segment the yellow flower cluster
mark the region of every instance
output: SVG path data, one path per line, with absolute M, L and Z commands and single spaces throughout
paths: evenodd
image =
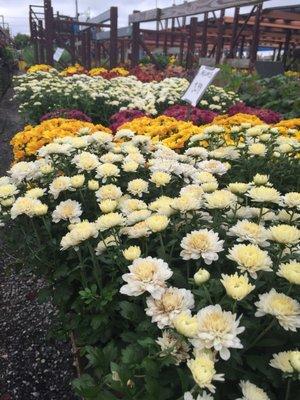
M 17 133 L 10 142 L 13 147 L 14 158 L 16 162 L 33 155 L 43 146 L 54 141 L 54 139 L 69 136 L 74 136 L 78 134 L 82 128 L 88 129 L 91 134 L 97 131 L 104 131 L 110 133 L 111 131 L 99 124 L 95 125 L 91 123 L 73 119 L 55 118 L 53 119 L 49 119 L 34 127 L 30 125 L 26 126 L 23 131 Z
M 121 76 L 127 76 L 129 75 L 129 71 L 126 69 L 122 67 L 116 67 L 112 69 L 111 68 L 110 72 L 114 72 Z
M 102 67 L 95 67 L 91 69 L 90 69 L 88 73 L 89 75 L 93 77 L 94 76 L 98 76 L 103 74 L 104 73 L 108 72 L 108 70 L 106 68 Z
M 300 118 L 292 118 L 294 119 L 284 120 L 280 121 L 280 122 L 275 125 L 274 125 L 279 131 L 281 135 L 288 136 L 295 136 L 296 139 L 300 140 Z
M 31 73 L 40 72 L 48 72 L 54 69 L 52 66 L 45 64 L 37 64 L 28 68 L 27 73 Z
M 293 71 L 289 70 L 285 72 L 285 76 L 287 77 L 294 78 L 300 78 L 300 72 L 296 71 Z
M 72 75 L 85 73 L 85 71 L 84 67 L 77 63 L 73 66 L 70 66 L 66 68 L 62 71 L 60 73 L 61 76 L 70 76 Z
M 91 69 L 90 69 L 88 73 L 89 75 L 93 77 L 96 76 L 101 76 L 102 74 L 109 73 L 115 73 L 119 75 L 120 76 L 124 77 L 129 75 L 129 71 L 126 69 L 122 67 L 116 67 L 109 70 L 103 67 L 95 67 Z
M 224 127 L 228 127 L 240 125 L 244 123 L 250 123 L 252 126 L 257 125 L 264 124 L 264 122 L 257 117 L 258 116 L 247 114 L 242 113 L 238 113 L 232 116 L 224 115 L 220 115 L 214 118 L 212 124 L 222 125 Z
M 202 132 L 201 127 L 194 126 L 191 122 L 179 121 L 172 117 L 162 116 L 156 117 L 158 118 L 143 117 L 135 119 L 122 125 L 119 129 L 130 129 L 136 134 L 149 136 L 154 143 L 161 141 L 165 145 L 172 149 L 177 149 L 182 148 L 189 138 L 194 135 Z

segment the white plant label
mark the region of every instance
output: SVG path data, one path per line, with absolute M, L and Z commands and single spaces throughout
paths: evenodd
M 209 85 L 213 80 L 220 70 L 221 69 L 207 66 L 201 66 L 197 74 L 194 78 L 190 85 L 182 97 L 182 101 L 183 100 L 194 106 L 196 106 L 200 99 L 203 95 Z
M 62 55 L 64 51 L 64 49 L 59 47 L 58 47 L 55 52 L 53 56 L 54 61 L 58 62 Z

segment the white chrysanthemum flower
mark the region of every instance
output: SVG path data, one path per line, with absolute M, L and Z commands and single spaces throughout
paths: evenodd
M 126 225 L 133 225 L 139 222 L 144 221 L 152 215 L 151 211 L 146 209 L 142 209 L 144 210 L 140 210 L 134 211 L 131 213 L 127 215 Z
M 139 258 L 140 257 L 142 252 L 139 246 L 130 246 L 127 248 L 122 252 L 125 259 L 129 261 L 132 261 Z
M 240 156 L 239 150 L 236 147 L 232 146 L 227 146 L 225 147 L 220 147 L 214 150 L 210 151 L 209 155 L 213 158 L 220 159 L 235 160 L 239 158 Z
M 236 320 L 236 314 L 222 310 L 221 306 L 218 303 L 217 305 L 204 307 L 197 314 L 198 327 L 196 335 L 189 341 L 198 349 L 209 349 L 213 348 L 220 353 L 220 357 L 227 361 L 230 357 L 230 353 L 229 348 L 243 348 L 242 344 L 237 336 L 246 329 L 243 327 L 239 327 L 240 318 Z
M 46 145 L 45 145 L 39 149 L 37 153 L 39 157 L 45 157 L 49 155 L 54 154 L 70 155 L 72 150 L 72 145 L 67 143 L 57 143 L 53 142 Z
M 79 171 L 91 171 L 95 169 L 96 169 L 99 164 L 99 160 L 97 156 L 96 155 L 89 152 L 84 151 L 74 156 L 71 162 L 76 165 L 76 166 Z
M 228 171 L 228 166 L 220 161 L 211 159 L 212 160 L 205 160 L 198 163 L 197 166 L 201 171 L 208 172 L 212 174 L 223 175 Z
M 180 196 L 190 196 L 195 198 L 199 200 L 202 196 L 204 192 L 200 185 L 193 184 L 189 184 L 191 185 L 184 186 L 180 191 Z
M 100 187 L 95 193 L 98 200 L 99 201 L 107 200 L 108 199 L 113 200 L 117 200 L 122 196 L 122 192 L 120 188 L 115 185 L 111 184 L 107 184 Z
M 214 362 L 207 354 L 203 353 L 198 355 L 195 359 L 188 360 L 187 363 L 188 368 L 192 371 L 193 378 L 200 388 L 202 389 L 206 388 L 213 393 L 215 392 L 215 387 L 213 384 L 213 380 L 221 381 L 225 380 L 223 379 L 224 374 L 216 374 Z
M 236 400 L 270 400 L 270 399 L 266 393 L 260 388 L 248 381 L 242 381 L 241 380 L 240 385 L 243 395 L 243 397 Z
M 246 245 L 244 244 L 239 244 L 233 246 L 229 251 L 229 255 L 226 257 L 234 261 L 238 264 L 238 268 L 243 272 L 248 272 L 252 278 L 257 279 L 257 271 L 272 271 L 272 261 L 267 252 L 260 249 L 257 245 L 251 244 Z
M 190 357 L 189 354 L 190 347 L 182 338 L 171 331 L 163 331 L 162 336 L 157 339 L 156 342 L 161 348 L 160 357 L 172 356 L 175 362 L 175 365 L 179 365 L 182 362 L 186 361 Z
M 146 210 L 147 208 L 147 204 L 141 200 L 132 198 L 125 198 L 124 200 L 120 201 L 119 206 L 120 210 L 126 215 L 130 215 L 131 213 L 135 211 Z
M 30 180 L 36 174 L 38 167 L 34 162 L 28 162 L 22 161 L 17 163 L 12 166 L 8 173 L 11 177 L 12 180 L 18 184 L 24 180 Z
M 280 200 L 280 194 L 275 188 L 262 186 L 258 186 L 250 189 L 247 194 L 254 202 L 267 202 L 276 203 L 278 204 Z
M 266 145 L 265 145 L 262 143 L 254 143 L 250 145 L 249 144 L 248 150 L 248 154 L 255 156 L 259 156 L 261 157 L 266 155 L 267 149 Z
M 159 171 L 157 171 L 152 174 L 150 178 L 150 181 L 155 184 L 156 187 L 162 187 L 168 184 L 171 180 L 171 175 L 165 172 Z
M 300 193 L 298 192 L 289 192 L 283 196 L 283 204 L 287 207 L 292 208 L 296 207 L 294 208 L 300 209 Z
M 15 185 L 13 184 L 7 183 L 9 184 L 4 184 L 0 186 L 0 199 L 6 199 L 15 196 L 19 191 Z
M 290 361 L 291 357 L 292 351 L 283 351 L 285 352 L 280 352 L 276 354 L 273 354 L 273 358 L 270 361 L 269 365 L 273 367 L 274 368 L 278 369 L 285 373 L 292 373 L 294 372 L 294 368 L 292 366 Z
M 200 158 L 203 159 L 207 159 L 209 153 L 208 152 L 205 148 L 201 147 L 192 147 L 185 150 L 184 154 L 190 157 Z
M 139 178 L 128 182 L 128 186 L 127 190 L 133 195 L 135 195 L 140 197 L 144 194 L 142 193 L 148 193 L 148 183 L 144 180 Z
M 164 215 L 168 217 L 175 213 L 175 211 L 173 207 L 172 208 L 173 202 L 174 201 L 172 198 L 165 196 L 161 196 L 149 204 L 149 209 L 156 212 L 160 215 Z
M 237 198 L 232 192 L 225 190 L 217 190 L 212 193 L 206 194 L 204 195 L 205 199 L 205 204 L 207 208 L 212 209 L 224 209 L 230 207 L 231 207 L 236 203 L 237 199 Z
M 193 395 L 189 392 L 185 392 L 184 395 L 184 400 L 213 400 L 213 398 L 211 394 L 209 394 L 205 391 L 203 391 L 201 395 L 199 395 L 194 399 Z
M 183 249 L 179 255 L 185 260 L 203 258 L 204 262 L 209 265 L 214 261 L 218 260 L 218 254 L 216 253 L 223 251 L 223 245 L 224 241 L 219 239 L 218 234 L 211 230 L 204 229 L 196 231 L 193 231 L 184 237 L 181 242 L 181 246 Z
M 86 221 L 85 221 L 78 223 L 71 226 L 71 231 L 66 234 L 61 240 L 61 250 L 65 250 L 71 247 L 74 247 L 76 251 L 79 244 L 84 241 L 89 239 L 90 238 L 96 238 L 98 235 L 98 230 L 96 225 L 97 224 Z
M 97 171 L 96 176 L 96 178 L 101 178 L 103 183 L 105 183 L 109 177 L 118 177 L 120 174 L 120 170 L 117 166 L 112 163 L 105 163 L 99 165 L 96 170 Z
M 284 264 L 280 264 L 277 274 L 279 276 L 285 279 L 291 283 L 292 284 L 300 285 L 300 263 L 295 260 L 290 260 L 289 262 Z
M 274 226 L 269 229 L 270 235 L 270 240 L 274 241 L 281 244 L 288 245 L 295 245 L 299 242 L 300 236 L 300 230 L 294 226 L 283 224 L 280 225 Z
M 14 203 L 10 211 L 11 218 L 14 219 L 18 217 L 20 215 L 26 215 L 30 217 L 38 216 L 46 214 L 48 210 L 48 207 L 39 200 L 28 197 L 19 197 Z
M 52 219 L 54 223 L 57 223 L 62 220 L 67 221 L 71 223 L 76 223 L 80 222 L 80 216 L 82 215 L 82 211 L 81 206 L 77 201 L 68 199 L 68 200 L 60 202 L 56 207 L 52 214 Z
M 300 305 L 298 301 L 282 293 L 278 293 L 274 288 L 270 292 L 259 295 L 259 301 L 255 303 L 257 310 L 255 314 L 256 317 L 260 317 L 269 314 L 274 316 L 278 321 L 281 326 L 286 330 L 290 330 L 296 332 L 297 329 L 300 328 Z
M 125 220 L 123 216 L 119 213 L 115 212 L 111 212 L 100 216 L 95 222 L 96 225 L 100 232 L 102 232 L 117 226 L 123 226 L 125 222 Z
M 146 292 L 150 293 L 154 299 L 159 299 L 165 290 L 165 281 L 171 277 L 173 273 L 170 269 L 167 263 L 160 259 L 149 257 L 144 258 L 139 258 L 133 261 L 132 265 L 128 266 L 130 273 L 122 275 L 122 279 L 128 283 L 120 288 L 120 293 L 130 296 L 138 296 Z
M 182 213 L 186 213 L 190 211 L 195 211 L 199 209 L 201 205 L 201 199 L 192 196 L 187 194 L 181 196 L 173 199 L 172 207 Z
M 46 192 L 46 189 L 41 188 L 37 187 L 38 188 L 34 188 L 27 190 L 24 196 L 27 197 L 36 198 L 36 199 L 44 196 Z M 1 188 L 0 186 L 0 190 L 1 192 Z M 1 198 L 1 193 L 0 196 Z
M 70 177 L 63 176 L 59 176 L 53 180 L 49 187 L 49 193 L 55 198 L 53 199 L 57 199 L 60 193 L 64 191 L 71 190 L 72 190 L 71 180 Z
M 147 237 L 149 236 L 151 232 L 147 225 L 145 221 L 141 221 L 132 226 L 128 226 L 128 227 L 122 229 L 121 232 L 122 234 L 127 236 L 130 238 L 136 238 Z
M 247 275 L 241 275 L 239 276 L 236 272 L 235 274 L 229 275 L 224 274 L 220 275 L 222 276 L 221 282 L 225 289 L 228 296 L 236 300 L 241 300 L 246 297 L 249 293 L 255 289 L 255 286 L 249 283 L 249 279 Z
M 157 324 L 160 329 L 162 329 L 167 326 L 173 327 L 173 319 L 183 311 L 194 308 L 194 297 L 191 291 L 184 289 L 180 289 L 173 287 L 169 287 L 164 290 L 160 297 L 156 299 L 151 296 L 147 298 L 146 303 L 147 303 L 146 314 L 151 317 L 151 321 Z
M 230 183 L 227 188 L 228 188 L 228 190 L 235 194 L 242 194 L 246 192 L 247 192 L 248 188 L 249 188 L 249 184 L 248 183 L 236 182 L 232 182 L 234 183 Z
M 269 242 L 267 240 L 269 236 L 267 229 L 260 225 L 253 222 L 249 222 L 248 220 L 242 220 L 235 223 L 237 224 L 233 226 L 228 230 L 228 235 L 237 237 L 237 241 L 240 242 L 248 241 L 249 242 L 260 246 L 265 247 L 269 246 Z

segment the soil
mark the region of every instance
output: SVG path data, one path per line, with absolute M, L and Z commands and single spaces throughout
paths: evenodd
M 0 365 L 0 400 L 75 400 L 76 398 L 72 392 L 70 383 L 75 377 L 75 371 L 70 343 L 49 338 L 49 332 L 53 326 L 57 312 L 51 302 L 39 303 L 37 296 L 38 291 L 43 287 L 44 282 L 31 275 L 24 266 L 21 273 L 17 273 L 14 269 L 14 256 L 8 253 L 5 244 L 5 232 L 0 230 Z M 9 143 L 12 136 L 23 128 L 24 124 L 17 112 L 17 105 L 14 101 L 10 101 L 14 92 L 10 88 L 0 102 L 0 176 L 4 175 L 11 162 L 11 149 Z

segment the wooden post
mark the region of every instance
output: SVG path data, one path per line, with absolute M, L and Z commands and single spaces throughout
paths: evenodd
M 125 61 L 125 40 L 123 39 L 121 39 L 120 46 L 120 61 L 123 65 Z
M 255 62 L 257 58 L 257 51 L 259 43 L 260 23 L 262 7 L 262 4 L 258 4 L 256 11 L 255 20 L 253 28 L 253 35 L 252 44 L 250 50 L 250 67 L 253 67 Z
M 281 41 L 278 48 L 278 51 L 276 61 L 280 61 L 281 57 L 282 43 Z
M 132 67 L 134 67 L 138 64 L 139 60 L 139 45 L 140 29 L 140 25 L 138 22 L 134 22 L 132 25 L 132 34 L 131 57 L 131 63 Z M 134 11 L 134 13 L 138 12 L 139 11 Z
M 208 20 L 208 12 L 205 12 L 204 15 L 203 25 L 202 32 L 201 49 L 200 56 L 202 57 L 206 57 L 207 51 L 207 38 Z
M 236 7 L 234 16 L 232 30 L 232 34 L 230 42 L 230 48 L 228 56 L 228 58 L 234 58 L 235 56 L 236 50 L 235 39 L 237 35 L 238 26 L 239 14 L 240 8 L 238 7 Z
M 91 68 L 91 31 L 89 27 L 86 31 L 86 66 L 85 64 L 86 69 L 90 70 Z
M 179 62 L 181 66 L 183 63 L 184 48 L 185 42 L 185 36 L 184 32 L 181 32 L 180 35 L 180 45 Z
M 33 42 L 34 56 L 34 60 L 35 64 L 38 64 L 39 62 L 38 42 L 38 37 L 37 26 L 35 21 L 33 21 L 32 24 L 32 36 Z
M 100 64 L 100 43 L 96 41 L 95 46 L 95 66 L 99 66 Z
M 82 31 L 81 36 L 81 62 L 83 66 L 86 66 L 86 32 L 84 31 Z
M 215 60 L 216 64 L 219 64 L 221 60 L 223 47 L 223 39 L 224 25 L 224 21 L 225 9 L 222 9 L 220 12 L 220 16 L 218 22 L 218 31 L 216 45 L 216 55 Z
M 197 17 L 192 17 L 190 21 L 190 26 L 189 35 L 187 52 L 186 63 L 186 68 L 188 69 L 192 67 L 194 58 L 195 46 L 197 30 L 197 25 L 198 21 Z
M 45 25 L 45 34 L 46 56 L 46 60 L 47 64 L 52 65 L 53 65 L 53 55 L 54 51 L 53 47 L 54 31 L 54 26 L 53 9 L 51 4 L 51 0 L 44 0 Z
M 75 39 L 75 35 L 74 28 L 75 30 L 74 24 L 72 24 L 71 29 L 70 41 L 70 45 L 71 61 L 72 65 L 74 65 L 76 61 L 76 52 Z
M 41 63 L 45 63 L 44 50 L 44 37 L 43 26 L 43 22 L 44 21 L 40 20 L 38 22 L 38 28 L 39 46 L 39 62 Z
M 284 67 L 286 67 L 288 55 L 289 48 L 291 36 L 291 29 L 287 30 L 285 39 L 283 55 L 282 60 Z
M 174 44 L 174 40 L 175 24 L 175 18 L 172 18 L 171 21 L 171 33 L 172 31 L 171 38 L 171 46 L 175 45 Z
M 239 52 L 239 58 L 243 59 L 241 58 L 243 58 L 244 48 L 245 40 L 245 36 L 243 35 L 241 39 L 241 42 Z
M 110 45 L 109 49 L 110 53 L 109 52 L 110 63 L 109 61 L 110 68 L 113 68 L 117 66 L 118 62 L 118 8 L 116 7 L 111 7 L 110 10 Z

